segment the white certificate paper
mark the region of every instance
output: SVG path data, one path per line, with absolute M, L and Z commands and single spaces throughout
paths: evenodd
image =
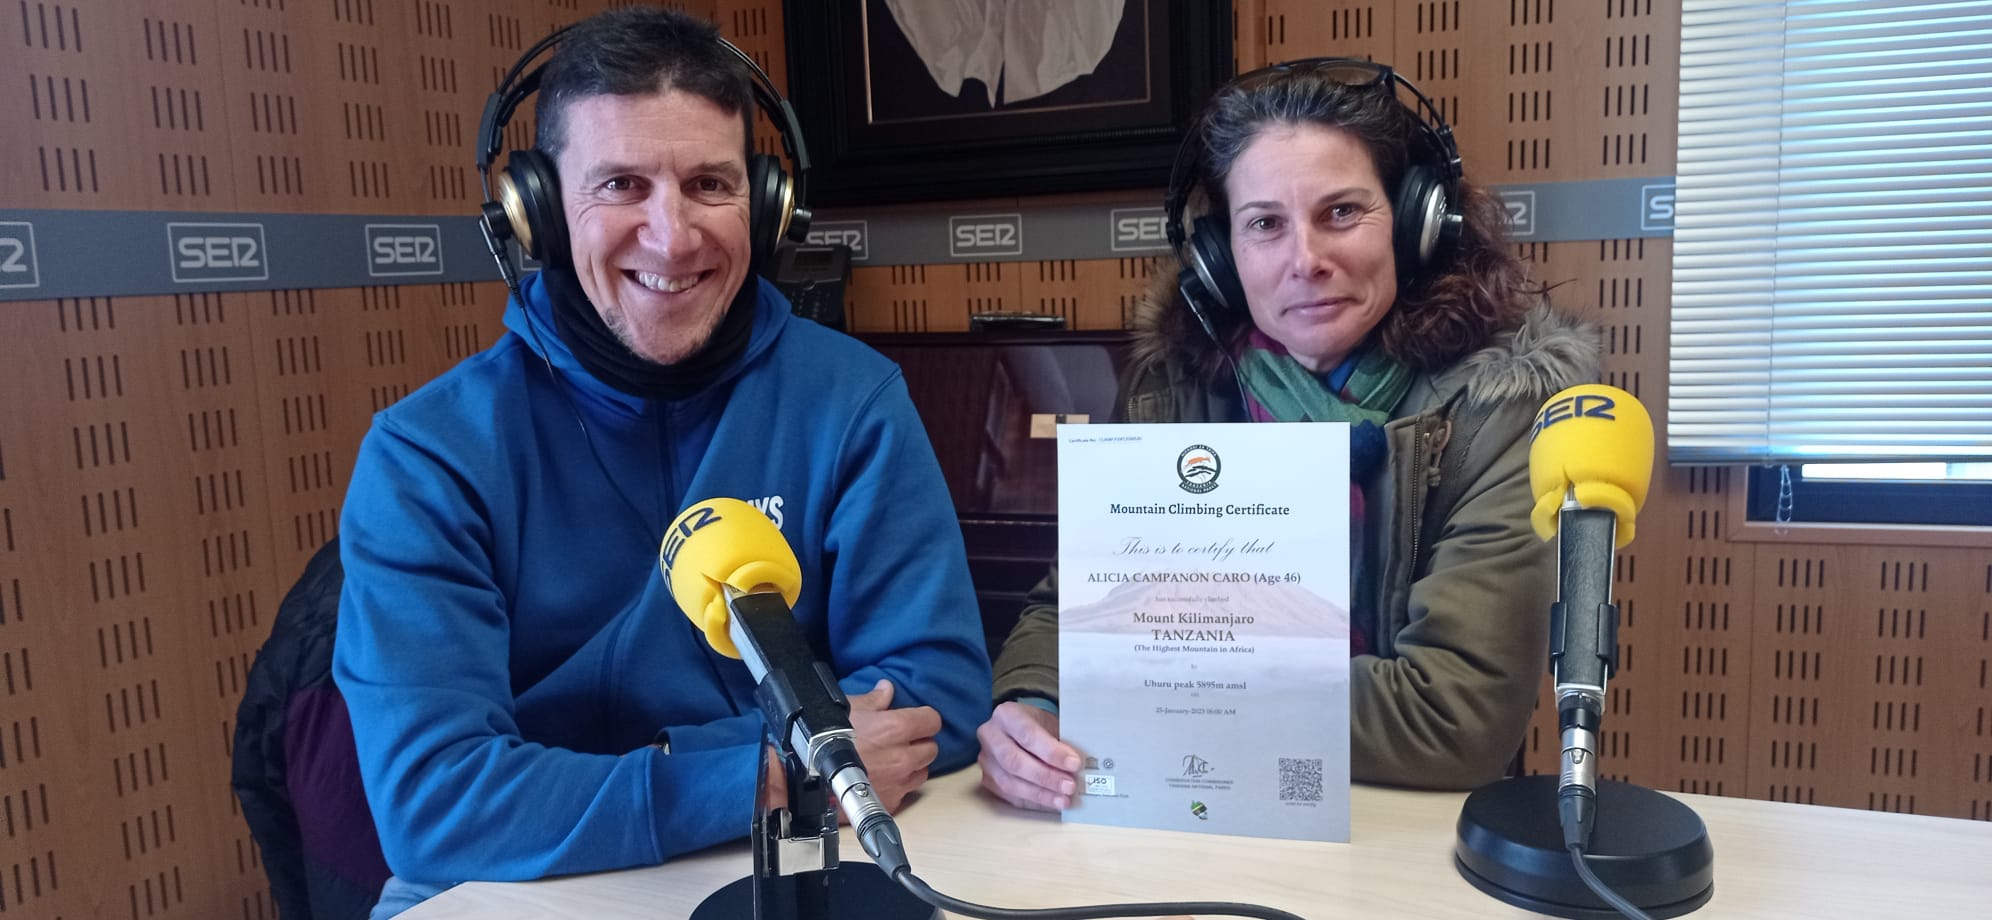
M 1349 840 L 1349 630 L 1350 558 L 1348 425 L 1211 423 L 1207 424 L 1062 425 L 1058 428 L 1060 734 L 1082 752 L 1081 789 L 1064 819 L 1088 823 L 1320 841 Z

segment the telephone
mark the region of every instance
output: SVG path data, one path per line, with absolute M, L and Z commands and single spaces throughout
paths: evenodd
M 852 249 L 846 244 L 828 245 L 789 245 L 778 250 L 776 270 L 771 280 L 789 300 L 796 315 L 838 330 L 845 329 L 844 298 L 850 276 Z

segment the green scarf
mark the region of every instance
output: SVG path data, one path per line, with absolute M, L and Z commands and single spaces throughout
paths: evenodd
M 1255 421 L 1306 421 L 1384 424 L 1410 388 L 1413 373 L 1373 344 L 1352 354 L 1324 380 L 1301 365 L 1286 349 L 1257 330 L 1252 331 L 1239 358 L 1239 371 L 1248 394 L 1248 403 Z

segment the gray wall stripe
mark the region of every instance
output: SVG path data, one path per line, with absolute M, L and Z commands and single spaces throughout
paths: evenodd
M 470 216 L 342 215 L 0 209 L 0 301 L 85 297 L 496 280 L 499 275 Z M 811 242 L 841 242 L 853 246 L 856 265 L 884 265 L 1125 258 L 1167 253 L 1163 216 L 1153 191 L 1100 196 L 1084 204 L 998 206 L 924 205 L 820 211 L 810 234 Z M 1655 177 L 1497 186 L 1511 216 L 1510 233 L 1518 243 L 1672 236 L 1674 179 Z

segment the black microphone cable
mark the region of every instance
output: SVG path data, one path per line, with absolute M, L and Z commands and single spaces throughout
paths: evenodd
M 1651 920 L 1650 916 L 1615 891 L 1608 887 L 1594 874 L 1588 865 L 1585 855 L 1585 846 L 1580 843 L 1574 843 L 1569 846 L 1576 872 L 1591 892 L 1629 920 Z
M 1260 920 L 1304 920 L 1297 915 L 1272 908 L 1232 902 L 1164 902 L 1112 904 L 1064 908 L 1014 909 L 992 907 L 959 900 L 938 892 L 902 865 L 892 873 L 893 878 L 922 901 L 938 909 L 984 920 L 1092 920 L 1096 918 L 1157 917 L 1180 914 L 1242 917 Z
M 1595 814 L 1595 802 L 1589 790 L 1579 792 L 1567 789 L 1559 792 L 1558 799 L 1559 820 L 1566 848 L 1571 854 L 1576 873 L 1592 893 L 1629 920 L 1652 920 L 1649 916 L 1599 879 L 1588 865 L 1586 854 Z

